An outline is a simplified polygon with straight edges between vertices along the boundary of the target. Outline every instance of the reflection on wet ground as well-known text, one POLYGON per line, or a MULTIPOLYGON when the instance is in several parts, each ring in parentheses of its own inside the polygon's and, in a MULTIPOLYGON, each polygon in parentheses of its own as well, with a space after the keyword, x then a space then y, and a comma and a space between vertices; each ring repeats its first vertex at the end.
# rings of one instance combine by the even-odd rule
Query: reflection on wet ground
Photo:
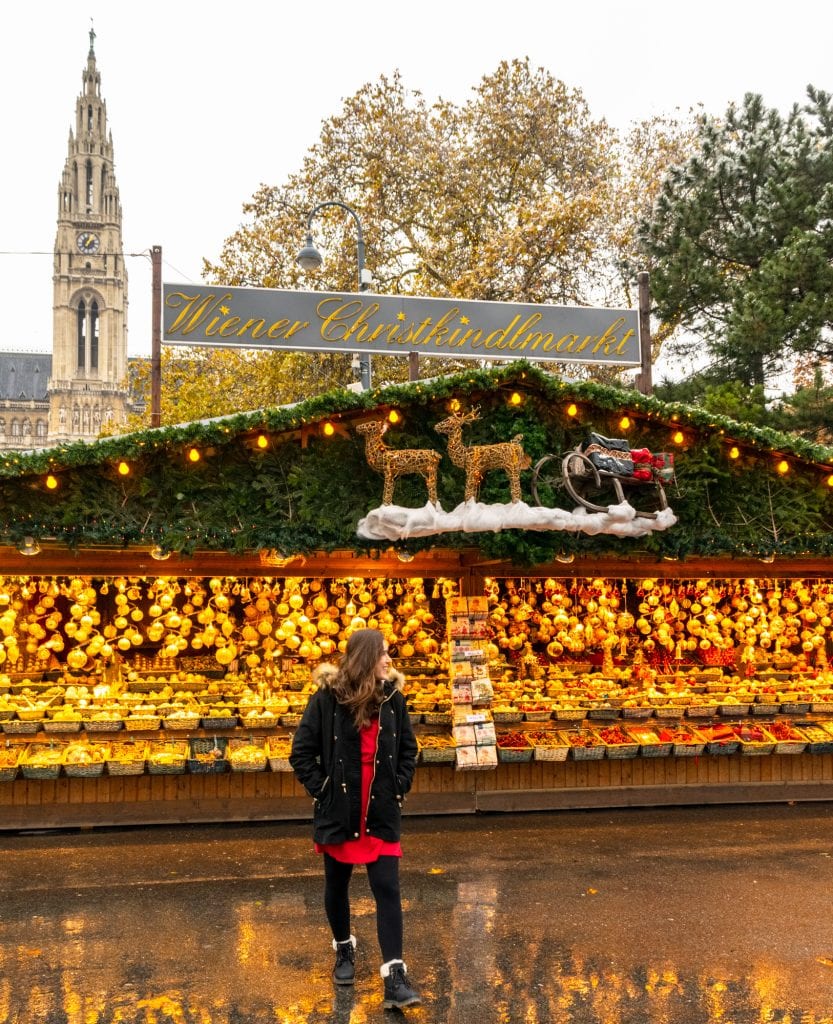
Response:
MULTIPOLYGON (((424 1005, 405 1012, 412 1021, 489 1024, 833 1024, 833 933, 830 910, 833 805, 796 807, 630 811, 410 821, 403 864, 408 966, 424 1005)), ((0 835, 3 905, 0 927, 0 1024, 357 1024, 395 1020, 399 1014, 382 1011, 372 902, 363 876, 354 882, 354 928, 359 940, 356 989, 334 991, 329 975, 332 957, 321 905, 319 868, 302 825, 275 825, 153 829, 41 835, 0 835)))

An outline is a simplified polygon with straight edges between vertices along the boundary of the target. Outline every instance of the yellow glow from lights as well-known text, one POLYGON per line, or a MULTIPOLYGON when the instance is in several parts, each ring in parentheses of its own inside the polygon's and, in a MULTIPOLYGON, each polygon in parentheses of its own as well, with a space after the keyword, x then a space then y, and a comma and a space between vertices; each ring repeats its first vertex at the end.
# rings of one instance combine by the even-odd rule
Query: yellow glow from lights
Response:
POLYGON ((566 410, 566 414, 570 417, 575 417, 578 413, 578 408, 575 403, 571 403, 566 410))
POLYGON ((624 415, 619 422, 619 428, 623 430, 628 430, 631 426, 631 421, 628 415, 624 415))
POLYGON ((449 402, 448 407, 451 412, 459 412, 461 408, 461 404, 458 399, 454 398, 449 402))
POLYGON ((684 442, 685 437, 682 431, 677 431, 673 434, 672 439, 675 444, 680 445, 684 442))
POLYGON ((740 449, 736 446, 732 446, 729 450, 728 454, 730 459, 738 459, 740 456, 740 449))
POLYGON ((128 463, 124 461, 120 461, 117 468, 120 475, 124 476, 129 475, 130 471, 130 467, 128 463))
POLYGON ((388 416, 388 420, 391 424, 395 424, 400 422, 401 417, 399 413, 394 409, 390 409, 388 416))
POLYGON ((783 475, 789 473, 790 467, 788 461, 783 459, 778 462, 776 468, 778 473, 783 475))
POLYGON ((58 480, 54 475, 50 474, 46 477, 45 484, 48 489, 53 490, 58 487, 58 480))
POLYGON ((833 474, 832 474, 827 477, 827 478, 826 482, 827 486, 833 488, 833 474))
POLYGON ((195 448, 191 448, 188 452, 188 458, 191 462, 195 463, 199 461, 201 456, 199 450, 195 448))
POLYGON ((521 394, 517 392, 513 392, 510 396, 509 403, 514 406, 519 406, 522 402, 522 398, 521 394))
POLYGON ((257 437, 256 443, 258 448, 262 449, 266 449, 269 443, 268 439, 265 435, 261 434, 257 437))
POLYGON ((332 437, 335 433, 335 427, 332 423, 328 421, 323 424, 322 430, 325 436, 332 437))

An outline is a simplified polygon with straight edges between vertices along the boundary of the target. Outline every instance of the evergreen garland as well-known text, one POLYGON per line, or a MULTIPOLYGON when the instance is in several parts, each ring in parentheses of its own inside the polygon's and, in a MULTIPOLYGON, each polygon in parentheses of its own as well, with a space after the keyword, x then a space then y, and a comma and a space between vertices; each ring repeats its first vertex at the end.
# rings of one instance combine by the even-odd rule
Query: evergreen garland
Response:
MULTIPOLYGON (((300 404, 35 451, 0 455, 0 536, 17 547, 26 535, 70 546, 159 546, 187 554, 199 549, 239 552, 273 548, 288 555, 343 549, 368 551, 379 545, 356 538, 356 523, 381 500, 382 478, 366 463, 363 439, 349 428, 352 421, 396 409, 403 419, 385 437, 391 447, 434 448, 443 454, 439 477, 439 501, 449 511, 463 499, 464 473, 446 458, 446 441, 432 429, 456 399, 463 408, 479 407, 481 419, 465 427, 465 444, 494 443, 520 434, 533 465, 546 454, 562 455, 595 431, 606 436, 628 436, 632 447, 676 452, 677 483, 667 487, 668 500, 680 520, 676 526, 637 541, 609 537, 507 530, 500 533, 419 538, 399 546, 415 551, 437 546, 459 548, 477 545, 488 556, 526 566, 577 553, 622 555, 636 549, 664 557, 833 553, 833 489, 826 485, 833 468, 833 450, 802 439, 731 421, 679 403, 668 404, 632 391, 589 382, 565 382, 528 363, 519 362, 358 394, 338 389, 300 404), (327 438, 320 429, 327 420, 337 425, 335 435, 327 438), (778 475, 775 457, 789 462, 790 473, 778 475), (626 412, 633 424, 628 431, 619 428, 619 418, 626 412), (45 487, 47 473, 58 479, 55 491, 45 487), (670 438, 677 429, 685 436, 677 447, 670 438), (730 444, 739 448, 739 459, 728 458, 730 444), (264 450, 254 443, 260 433, 268 440, 264 450), (120 461, 131 467, 128 476, 118 473, 120 461), (192 447, 201 454, 194 464, 187 456, 192 447), (571 402, 578 406, 575 417, 566 412, 571 402)), ((539 493, 543 504, 572 507, 559 485, 560 459, 554 459, 540 480, 539 493)), ((396 483, 395 503, 418 507, 427 501, 422 479, 406 476, 396 483)), ((508 492, 503 473, 487 474, 479 498, 485 502, 507 502, 508 492)), ((531 504, 531 468, 522 474, 524 499, 531 504)))

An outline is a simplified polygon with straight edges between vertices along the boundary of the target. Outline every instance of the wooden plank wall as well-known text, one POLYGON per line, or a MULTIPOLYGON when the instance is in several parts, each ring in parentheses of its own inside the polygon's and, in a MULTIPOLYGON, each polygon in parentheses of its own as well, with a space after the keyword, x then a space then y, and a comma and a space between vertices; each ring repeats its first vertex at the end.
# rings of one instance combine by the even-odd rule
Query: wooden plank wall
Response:
MULTIPOLYGON (((459 771, 447 765, 420 765, 406 806, 409 813, 470 813, 480 809, 499 810, 539 809, 573 806, 620 806, 625 803, 661 804, 784 799, 833 799, 833 754, 814 754, 752 756, 740 754, 673 757, 500 764, 495 770, 459 771)), ((45 781, 18 779, 0 783, 0 828, 11 829, 193 821, 309 819, 312 804, 292 774, 267 772, 205 775, 150 775, 45 781)))

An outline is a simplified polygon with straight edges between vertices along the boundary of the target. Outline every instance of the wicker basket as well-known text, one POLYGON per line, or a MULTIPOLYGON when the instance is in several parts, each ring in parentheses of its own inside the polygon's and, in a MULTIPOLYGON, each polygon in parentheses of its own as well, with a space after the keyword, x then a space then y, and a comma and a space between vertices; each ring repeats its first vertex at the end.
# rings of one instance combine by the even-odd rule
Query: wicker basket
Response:
POLYGON ((653 709, 645 705, 639 705, 637 706, 623 706, 621 709, 621 717, 627 719, 648 719, 653 713, 653 709))
POLYGON ((424 713, 423 717, 425 724, 432 725, 451 725, 452 721, 452 713, 449 711, 435 711, 424 713))
POLYGON ((144 774, 147 752, 147 743, 128 741, 112 744, 105 761, 108 774, 112 776, 128 776, 144 774))
POLYGON ((776 743, 773 737, 769 733, 762 729, 761 731, 764 737, 762 740, 752 739, 744 739, 743 734, 739 734, 740 752, 745 755, 767 755, 773 753, 775 748, 776 743))
POLYGON ((6 708, 4 709, 0 709, 0 722, 10 720, 14 716, 15 712, 14 708, 6 708))
POLYGON ((147 769, 150 774, 160 775, 183 774, 186 770, 189 748, 186 742, 169 740, 151 744, 147 758, 147 769))
POLYGON ((19 760, 19 768, 24 777, 31 780, 50 780, 57 779, 60 773, 63 750, 59 747, 52 748, 44 744, 32 744, 26 750, 19 760), (46 755, 50 760, 48 764, 37 763, 32 764, 30 759, 46 755))
POLYGON ((633 728, 629 730, 635 741, 639 742, 639 749, 641 757, 662 757, 671 755, 673 742, 661 740, 658 734, 648 726, 639 729, 633 728))
POLYGON ((655 716, 659 719, 678 721, 683 717, 688 709, 685 705, 679 705, 663 704, 655 708, 655 716))
POLYGON ((240 725, 245 729, 254 729, 258 730, 269 729, 277 729, 280 723, 279 718, 273 715, 269 716, 259 715, 251 715, 240 719, 240 725))
POLYGON ((803 730, 808 739, 807 752, 815 754, 833 753, 833 737, 824 729, 820 725, 804 725, 803 730))
POLYGON ((676 740, 673 742, 672 753, 676 756, 699 756, 704 752, 706 745, 706 739, 693 729, 687 731, 691 732, 692 740, 676 740))
POLYGON ((121 730, 123 726, 123 721, 121 717, 116 718, 86 719, 81 722, 86 733, 114 732, 121 730))
POLYGON ((424 746, 420 746, 420 754, 422 762, 426 764, 441 764, 454 763, 456 760, 456 745, 452 745, 440 747, 424 746))
POLYGON ((44 708, 18 708, 16 713, 19 720, 26 722, 41 722, 46 716, 46 712, 44 708))
POLYGON ((498 744, 497 748, 499 761, 506 763, 525 763, 531 761, 534 753, 534 748, 529 744, 525 747, 502 747, 498 744))
POLYGON ((271 738, 267 743, 266 749, 269 766, 273 772, 291 772, 292 768, 289 759, 291 745, 284 739, 271 738))
POLYGON ((792 734, 790 738, 780 740, 773 734, 776 741, 775 747, 773 753, 780 754, 798 754, 804 752, 808 744, 808 739, 800 729, 790 726, 792 734))
POLYGON ((694 718, 707 718, 714 717, 718 712, 718 705, 710 704, 690 704, 686 709, 686 716, 694 718))
POLYGON ((161 717, 153 716, 144 715, 140 716, 128 716, 124 721, 124 726, 127 731, 155 731, 159 729, 161 721, 161 717))
POLYGON ((749 715, 751 705, 747 703, 724 703, 719 706, 719 713, 721 717, 728 718, 742 718, 749 715))
POLYGON ((790 701, 781 703, 780 708, 781 712, 785 714, 800 715, 808 713, 810 709, 810 702, 790 701))
POLYGON ((0 765, 0 781, 13 781, 18 773, 18 765, 20 754, 20 750, 10 749, 4 752, 4 758, 0 765))
POLYGON ((189 739, 189 756, 187 762, 188 771, 193 774, 218 774, 226 772, 229 766, 226 754, 227 739, 222 737, 205 738, 201 737, 189 739), (197 755, 204 755, 212 753, 211 759, 204 759, 197 755), (216 750, 219 754, 213 754, 216 750))
POLYGON ((236 728, 238 724, 238 717, 235 715, 228 715, 223 717, 217 716, 206 716, 201 718, 200 722, 203 729, 212 730, 226 730, 236 728))
POLYGON ((556 707, 554 711, 554 716, 556 720, 565 721, 581 721, 585 719, 586 715, 586 709, 582 708, 566 708, 556 707))
POLYGON ((266 742, 265 738, 250 737, 249 739, 233 739, 229 741, 228 753, 230 769, 234 772, 258 772, 267 770, 268 763, 266 742))
POLYGON ((630 742, 626 743, 604 743, 604 748, 605 756, 610 759, 626 759, 634 757, 639 753, 640 745, 638 742, 630 742))
POLYGON ((539 710, 537 711, 529 711, 523 712, 524 719, 529 722, 545 722, 551 720, 552 712, 548 710, 539 710))
POLYGON ((289 728, 296 728, 300 723, 302 715, 293 713, 288 713, 280 716, 279 721, 281 726, 289 728))
POLYGON ((93 760, 85 763, 76 763, 67 761, 68 750, 64 753, 63 768, 65 776, 73 778, 93 778, 101 776, 104 772, 106 748, 92 747, 90 749, 93 754, 93 760))
POLYGON ((80 732, 82 725, 81 719, 71 720, 60 720, 48 719, 43 721, 42 726, 44 732, 52 734, 68 734, 80 732))
POLYGON ((814 701, 811 705, 811 709, 813 713, 820 713, 833 714, 833 702, 827 701, 814 701))
POLYGON ((201 720, 199 715, 195 714, 193 715, 181 716, 177 717, 169 716, 162 719, 162 724, 166 730, 177 731, 188 731, 198 728, 201 720))
POLYGON ((493 711, 492 716, 495 723, 509 724, 518 723, 523 720, 523 712, 516 710, 510 711, 493 711))
POLYGON ((27 721, 16 719, 2 722, 3 733, 11 735, 33 735, 39 733, 41 726, 41 720, 27 721))
POLYGON ((535 742, 533 748, 533 759, 537 761, 563 761, 567 758, 570 747, 569 743, 561 734, 555 734, 552 742, 535 742))
POLYGON ((620 710, 617 708, 606 706, 600 707, 591 707, 587 709, 586 716, 588 719, 605 721, 616 720, 620 717, 620 710))
POLYGON ((570 743, 570 749, 569 756, 574 760, 600 760, 604 758, 605 751, 605 747, 603 743, 596 741, 593 746, 587 747, 570 743))
POLYGON ((751 706, 751 714, 755 716, 774 715, 778 713, 781 705, 777 703, 757 702, 751 706))

